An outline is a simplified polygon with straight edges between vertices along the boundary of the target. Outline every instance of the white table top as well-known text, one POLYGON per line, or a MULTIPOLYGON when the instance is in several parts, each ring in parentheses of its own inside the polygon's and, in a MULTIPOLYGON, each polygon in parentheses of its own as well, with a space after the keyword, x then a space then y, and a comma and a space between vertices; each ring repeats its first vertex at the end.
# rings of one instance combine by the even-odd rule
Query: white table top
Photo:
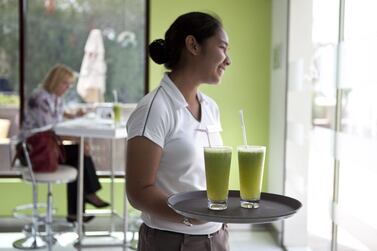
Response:
POLYGON ((125 125, 115 126, 113 120, 109 119, 90 118, 86 117, 82 117, 75 119, 69 120, 59 123, 54 126, 54 130, 57 135, 73 136, 78 137, 104 138, 111 139, 118 139, 127 137, 127 131, 125 125))

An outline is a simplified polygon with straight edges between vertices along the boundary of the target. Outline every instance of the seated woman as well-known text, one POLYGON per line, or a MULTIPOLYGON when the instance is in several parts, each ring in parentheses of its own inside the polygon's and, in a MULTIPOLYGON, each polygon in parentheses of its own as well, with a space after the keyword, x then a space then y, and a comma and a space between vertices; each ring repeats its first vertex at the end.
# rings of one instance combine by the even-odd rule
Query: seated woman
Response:
MULTIPOLYGON (((65 118, 75 118, 84 114, 82 110, 77 111, 75 115, 64 111, 64 103, 62 97, 68 89, 72 86, 75 81, 75 76, 73 70, 63 65, 56 65, 49 71, 41 85, 35 89, 29 98, 26 104, 26 110, 23 125, 23 132, 48 125, 53 125, 61 121, 65 118)), ((96 192, 102 188, 99 181, 92 158, 91 159, 89 145, 85 143, 84 148, 84 198, 86 202, 98 208, 106 207, 110 204, 105 202, 96 195, 96 192)), ((67 212, 68 210, 67 220, 70 222, 76 221, 77 205, 77 180, 68 184, 67 189, 67 212)), ((78 168, 79 164, 79 152, 78 139, 71 137, 62 137, 74 142, 74 144, 64 145, 66 159, 63 163, 78 168)), ((94 218, 94 216, 85 216, 82 221, 86 222, 94 218)), ((85 211, 85 203, 84 208, 85 211)))

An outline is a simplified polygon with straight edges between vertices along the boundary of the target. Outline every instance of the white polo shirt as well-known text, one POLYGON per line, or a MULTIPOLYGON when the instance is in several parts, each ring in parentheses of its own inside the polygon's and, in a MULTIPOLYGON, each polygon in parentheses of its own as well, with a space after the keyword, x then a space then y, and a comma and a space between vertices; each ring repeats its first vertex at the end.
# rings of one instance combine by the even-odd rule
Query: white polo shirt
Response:
MULTIPOLYGON (((144 136, 161 147, 163 152, 161 158, 156 178, 156 185, 168 194, 206 189, 203 147, 209 145, 208 140, 210 140, 211 145, 222 145, 222 139, 220 133, 221 129, 219 111, 217 104, 211 98, 198 91, 198 98, 201 104, 201 121, 196 120, 188 109, 188 104, 179 90, 169 77, 165 74, 159 87, 145 96, 138 104, 135 110, 131 115, 127 123, 128 139, 138 136, 144 136), (207 135, 204 131, 208 128, 212 128, 208 139, 207 135)), ((205 224, 188 227, 183 224, 170 222, 142 212, 142 218, 146 225, 153 228, 170 231, 196 235, 209 234, 215 232, 221 228, 221 224, 209 222, 205 224)))

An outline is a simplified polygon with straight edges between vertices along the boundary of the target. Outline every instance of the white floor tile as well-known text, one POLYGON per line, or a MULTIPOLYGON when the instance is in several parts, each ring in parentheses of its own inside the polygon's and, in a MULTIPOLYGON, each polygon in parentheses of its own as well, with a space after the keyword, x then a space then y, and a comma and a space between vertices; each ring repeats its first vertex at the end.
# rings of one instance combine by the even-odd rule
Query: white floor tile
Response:
MULTIPOLYGON (((230 231, 230 245, 231 251, 248 251, 252 250, 255 251, 281 251, 284 250, 277 245, 269 233, 265 231, 251 231, 247 229, 236 230, 231 228, 230 231)), ((76 235, 75 233, 66 233, 58 236, 57 237, 58 242, 50 249, 52 251, 78 251, 73 245, 76 235)), ((0 233, 0 251, 13 251, 18 250, 13 248, 12 243, 16 240, 24 237, 24 235, 20 233, 0 233)), ((108 251, 127 251, 120 247, 106 247, 105 250, 108 251)), ((91 251, 104 250, 104 246, 99 248, 81 248, 80 251, 91 251)), ((48 248, 39 249, 37 250, 43 251, 48 250, 48 248)), ((104 238, 102 237, 95 237, 98 238, 104 238)), ((95 240, 93 241, 98 241, 99 239, 95 240)))

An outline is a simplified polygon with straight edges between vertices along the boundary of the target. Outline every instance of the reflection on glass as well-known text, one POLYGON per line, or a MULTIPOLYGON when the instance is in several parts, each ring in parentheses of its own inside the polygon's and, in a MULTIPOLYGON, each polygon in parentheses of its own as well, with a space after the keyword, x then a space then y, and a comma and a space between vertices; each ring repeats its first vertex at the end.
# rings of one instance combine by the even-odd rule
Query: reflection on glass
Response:
POLYGON ((342 116, 342 132, 352 135, 367 138, 377 138, 377 101, 375 95, 377 92, 377 82, 376 85, 362 88, 357 88, 344 91, 343 97, 342 116))
POLYGON ((312 122, 314 126, 318 126, 333 129, 335 128, 335 119, 336 97, 336 73, 337 47, 333 44, 327 44, 325 45, 318 45, 313 55, 311 66, 311 70, 313 89, 313 97, 312 122))

